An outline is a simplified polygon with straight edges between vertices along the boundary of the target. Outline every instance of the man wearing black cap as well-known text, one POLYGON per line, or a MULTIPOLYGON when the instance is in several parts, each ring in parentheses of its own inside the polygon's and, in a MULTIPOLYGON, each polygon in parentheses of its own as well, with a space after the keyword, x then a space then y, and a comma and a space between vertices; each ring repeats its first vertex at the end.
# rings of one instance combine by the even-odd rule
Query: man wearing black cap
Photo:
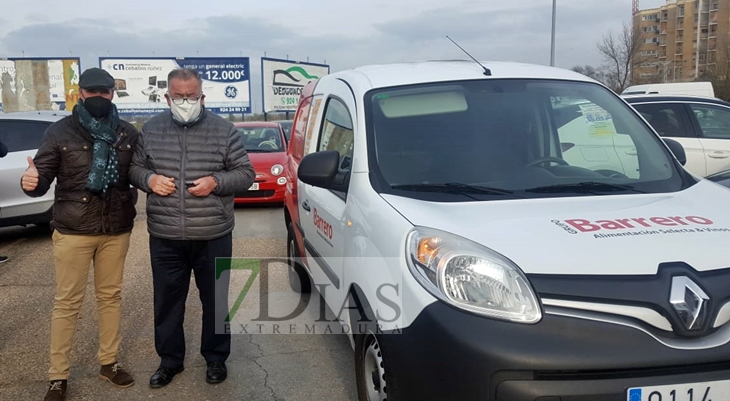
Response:
POLYGON ((50 368, 48 372, 50 382, 45 401, 65 400, 70 369, 69 356, 74 332, 86 289, 90 266, 93 260, 95 293, 97 304, 100 337, 97 357, 101 365, 100 378, 120 387, 130 387, 134 382, 132 376, 123 369, 117 358, 120 341, 120 324, 121 288, 124 266, 136 212, 136 190, 129 185, 129 167, 139 136, 138 130, 127 122, 120 120, 113 99, 114 78, 107 72, 98 68, 89 68, 80 75, 80 98, 71 115, 59 120, 47 129, 35 158, 28 157, 29 166, 21 180, 22 189, 28 196, 39 197, 45 194, 55 178, 56 187, 52 221, 56 287, 51 327, 50 368))

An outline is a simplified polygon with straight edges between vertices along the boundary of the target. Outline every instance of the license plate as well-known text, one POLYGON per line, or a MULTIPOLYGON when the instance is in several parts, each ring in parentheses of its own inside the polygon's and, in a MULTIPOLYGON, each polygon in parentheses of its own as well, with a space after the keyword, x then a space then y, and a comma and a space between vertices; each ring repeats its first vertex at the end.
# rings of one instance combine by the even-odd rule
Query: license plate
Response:
POLYGON ((721 401, 730 400, 730 380, 670 385, 630 388, 627 393, 627 401, 721 401))
POLYGON ((254 183, 254 184, 250 186, 248 190, 253 191, 258 190, 259 188, 259 183, 254 183))

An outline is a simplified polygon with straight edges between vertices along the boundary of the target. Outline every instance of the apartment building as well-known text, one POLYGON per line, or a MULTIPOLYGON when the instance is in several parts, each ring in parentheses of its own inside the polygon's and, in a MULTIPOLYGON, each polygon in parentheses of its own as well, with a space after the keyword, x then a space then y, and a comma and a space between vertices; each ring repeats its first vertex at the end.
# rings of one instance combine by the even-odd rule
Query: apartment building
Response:
POLYGON ((730 43, 730 0, 667 0, 666 4, 658 8, 640 10, 634 17, 634 26, 638 31, 640 43, 633 65, 633 83, 683 82, 695 80, 697 76, 702 77, 703 73, 721 68, 726 68, 730 43))

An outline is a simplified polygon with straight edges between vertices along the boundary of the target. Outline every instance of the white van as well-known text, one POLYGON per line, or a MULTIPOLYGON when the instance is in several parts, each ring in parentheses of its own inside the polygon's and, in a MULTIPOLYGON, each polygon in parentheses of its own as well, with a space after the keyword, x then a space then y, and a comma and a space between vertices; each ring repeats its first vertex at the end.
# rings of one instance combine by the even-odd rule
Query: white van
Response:
POLYGON ((662 140, 631 106, 602 84, 571 71, 516 63, 436 61, 370 66, 332 73, 310 83, 304 91, 292 131, 290 156, 298 167, 285 212, 291 278, 296 291, 317 290, 351 335, 359 400, 481 400, 485 401, 666 400, 730 400, 730 230, 730 191, 716 183, 696 178, 683 169, 684 152, 673 139, 662 140), (634 164, 627 166, 621 153, 629 150, 634 164), (576 141, 583 143, 574 157, 567 157, 576 141))
POLYGON ((678 82, 674 83, 668 83, 648 84, 631 86, 625 89, 621 94, 622 95, 655 94, 668 94, 679 95, 698 96, 715 97, 714 89, 711 82, 678 82))

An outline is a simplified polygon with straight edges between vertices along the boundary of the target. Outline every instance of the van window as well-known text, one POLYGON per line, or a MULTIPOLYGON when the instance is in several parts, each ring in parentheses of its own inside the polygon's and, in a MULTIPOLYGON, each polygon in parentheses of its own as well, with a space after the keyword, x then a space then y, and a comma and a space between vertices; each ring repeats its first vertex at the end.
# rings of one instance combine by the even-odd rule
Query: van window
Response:
MULTIPOLYGON (((604 193, 608 194, 675 191, 694 182, 680 171, 669 151, 630 106, 604 87, 590 83, 524 79, 432 83, 374 90, 367 94, 365 105, 368 141, 375 149, 367 154, 379 188, 405 196, 428 196, 429 187, 440 196, 463 196, 464 184, 510 190, 518 197, 567 196, 582 194, 604 193), (407 107, 409 96, 417 96, 416 102, 428 99, 428 113, 412 113, 407 107), (606 183, 599 192, 574 185, 589 182, 606 183), (573 185, 573 190, 546 189, 557 185, 573 185), (433 99, 445 95, 443 103, 433 99)), ((475 196, 504 200, 504 195, 476 191, 475 196)))
POLYGON ((340 165, 341 169, 346 171, 350 168, 353 152, 354 137, 353 126, 348 109, 338 100, 333 98, 328 100, 325 111, 325 115, 323 123, 319 142, 318 151, 337 150, 340 155, 340 165))
POLYGON ((300 160, 303 156, 304 150, 305 136, 308 124, 312 98, 309 97, 301 100, 297 114, 295 115, 295 119, 291 129, 295 132, 292 132, 290 142, 293 149, 292 152, 293 159, 300 160))
POLYGON ((4 143, 8 148, 8 152, 18 152, 38 149, 41 143, 45 131, 51 123, 34 121, 0 121, 0 141, 4 143))
MULTIPOLYGON (((309 118, 308 118, 306 134, 305 135, 302 153, 309 153, 314 145, 312 145, 312 139, 315 135, 315 128, 319 128, 317 122, 322 102, 322 95, 317 95, 313 97, 313 98, 309 113, 309 118)), ((315 144, 317 138, 315 138, 315 144)))

